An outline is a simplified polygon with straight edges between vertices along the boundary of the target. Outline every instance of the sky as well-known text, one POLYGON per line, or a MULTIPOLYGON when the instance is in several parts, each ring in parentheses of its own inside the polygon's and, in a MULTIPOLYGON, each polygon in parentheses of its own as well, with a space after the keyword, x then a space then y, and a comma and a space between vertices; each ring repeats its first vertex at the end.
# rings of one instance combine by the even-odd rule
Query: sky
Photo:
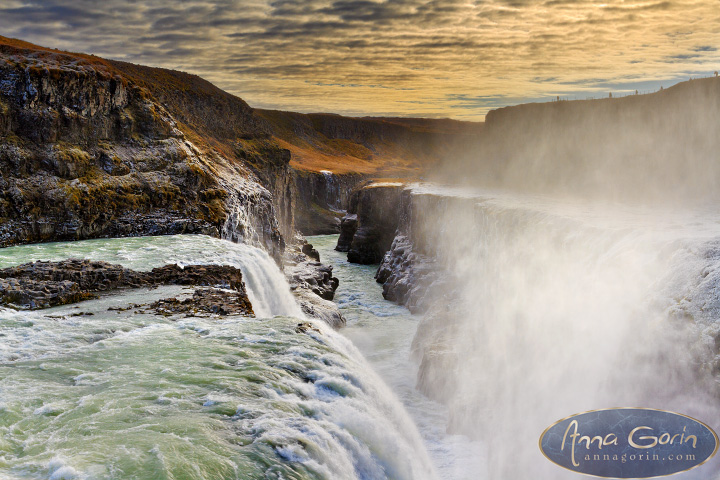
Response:
POLYGON ((195 73, 247 101, 253 107, 309 112, 332 112, 348 115, 449 117, 461 120, 482 120, 490 109, 527 102, 593 98, 650 92, 690 78, 712 75, 720 66, 720 10, 718 0, 648 1, 524 0, 113 0, 0 0, 0 34, 49 47, 195 73))

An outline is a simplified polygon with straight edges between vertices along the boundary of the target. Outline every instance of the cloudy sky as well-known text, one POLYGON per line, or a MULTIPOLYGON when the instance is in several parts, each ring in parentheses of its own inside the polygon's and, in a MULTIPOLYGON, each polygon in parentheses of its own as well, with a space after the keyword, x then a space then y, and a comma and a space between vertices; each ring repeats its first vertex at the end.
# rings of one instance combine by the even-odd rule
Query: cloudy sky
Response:
POLYGON ((514 0, 105 0, 0 0, 0 33, 46 46, 197 73, 224 89, 245 99, 251 106, 309 112, 326 111, 352 115, 391 115, 445 117, 481 120, 490 108, 532 101, 546 101, 557 96, 570 99, 653 91, 692 77, 707 76, 720 69, 720 11, 717 0, 656 1, 514 0))

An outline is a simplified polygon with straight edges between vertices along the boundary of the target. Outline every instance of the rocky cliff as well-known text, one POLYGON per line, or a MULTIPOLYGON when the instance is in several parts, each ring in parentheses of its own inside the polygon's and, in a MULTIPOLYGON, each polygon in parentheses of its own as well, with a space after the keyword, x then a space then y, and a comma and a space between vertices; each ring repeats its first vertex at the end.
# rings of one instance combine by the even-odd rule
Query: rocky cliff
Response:
POLYGON ((329 114, 304 114, 278 111, 256 110, 259 117, 266 120, 274 140, 291 153, 290 164, 293 170, 295 199, 294 218, 297 229, 306 234, 335 233, 339 231, 340 219, 349 207, 353 188, 370 180, 388 179, 415 180, 421 177, 425 171, 449 158, 456 157, 476 143, 482 129, 482 124, 444 119, 352 118, 329 114))
POLYGON ((59 51, 0 36, 0 163, 4 166, 0 180, 0 245, 42 241, 130 235, 181 233, 204 233, 252 239, 280 258, 284 238, 292 238, 297 229, 309 234, 337 232, 342 211, 348 208, 350 189, 369 178, 389 177, 416 178, 428 166, 479 134, 479 125, 448 120, 358 119, 329 115, 253 110, 242 100, 198 77, 186 73, 102 59, 94 56, 59 51))
POLYGON ((374 264, 379 263, 385 253, 390 247, 400 222, 401 212, 401 197, 404 184, 399 182, 371 182, 354 190, 352 195, 347 214, 341 219, 341 233, 336 247, 338 251, 348 252, 348 262, 364 264, 374 264))
POLYGON ((310 115, 252 110, 244 101, 195 76, 186 73, 102 59, 94 56, 59 51, 0 36, 0 246, 47 241, 125 236, 200 233, 259 244, 280 263, 287 262, 292 283, 306 313, 315 314, 338 326, 343 320, 321 303, 331 298, 337 283, 330 271, 305 251, 302 238, 296 239, 296 230, 310 234, 338 232, 341 217, 351 205, 351 190, 368 179, 391 175, 414 179, 452 144, 476 136, 476 125, 443 120, 353 119, 332 115, 310 115), (294 246, 283 256, 288 239, 294 246))
POLYGON ((242 154, 263 159, 263 166, 290 161, 280 148, 269 142, 261 124, 242 100, 223 94, 202 79, 185 74, 107 61, 89 56, 58 52, 7 39, 0 39, 0 160, 0 245, 113 236, 183 233, 205 233, 219 236, 223 229, 246 235, 252 230, 256 240, 278 258, 282 252, 282 241, 271 195, 242 154), (228 114, 224 123, 216 120, 223 114, 228 114))

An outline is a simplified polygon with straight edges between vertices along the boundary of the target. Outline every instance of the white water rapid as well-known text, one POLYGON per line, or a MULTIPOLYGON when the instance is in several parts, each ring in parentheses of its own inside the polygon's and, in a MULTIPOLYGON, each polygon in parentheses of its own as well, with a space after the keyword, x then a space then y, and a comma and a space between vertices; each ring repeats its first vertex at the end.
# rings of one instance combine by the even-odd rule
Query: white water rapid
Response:
POLYGON ((137 304, 192 293, 192 289, 177 287, 120 290, 83 303, 30 312, 0 308, 0 478, 10 480, 173 479, 177 480, 238 479, 433 479, 436 475, 415 426, 399 402, 347 339, 319 322, 305 334, 294 330, 301 319, 287 283, 276 265, 261 249, 203 236, 174 236, 97 240, 12 247, 0 250, 0 267, 41 259, 92 258, 143 270, 170 263, 220 263, 241 266, 258 318, 226 317, 161 316, 143 312, 137 304))

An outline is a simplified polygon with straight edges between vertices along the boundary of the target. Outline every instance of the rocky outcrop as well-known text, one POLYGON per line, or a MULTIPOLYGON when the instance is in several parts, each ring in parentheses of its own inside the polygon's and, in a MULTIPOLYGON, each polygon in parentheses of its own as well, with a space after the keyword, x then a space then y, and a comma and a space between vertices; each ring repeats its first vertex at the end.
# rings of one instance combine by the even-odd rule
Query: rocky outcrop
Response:
POLYGON ((373 183, 362 188, 358 192, 356 212, 357 216, 357 228, 348 252, 348 260, 353 263, 368 264, 380 263, 384 254, 390 247, 400 220, 400 212, 398 208, 403 185, 399 183, 373 183))
POLYGON ((167 316, 182 314, 195 317, 217 315, 221 316, 232 315, 252 315, 252 307, 246 303, 246 298, 241 292, 214 288, 212 289, 196 289, 191 297, 180 300, 174 297, 160 300, 149 305, 148 308, 160 315, 167 316))
POLYGON ((433 240, 437 235, 432 224, 424 220, 429 215, 436 215, 440 219, 449 201, 465 201, 461 199, 449 199, 438 195, 417 193, 411 187, 402 191, 400 198, 396 205, 399 217, 398 226, 390 248, 383 257, 375 276, 377 282, 383 284, 383 297, 387 299, 406 306, 414 313, 424 313, 434 305, 440 297, 447 299, 447 292, 451 291, 452 274, 438 261, 439 245, 433 240))
POLYGON ((304 237, 298 235, 288 248, 284 259, 285 267, 285 273, 293 293, 296 297, 304 314, 311 317, 319 319, 336 328, 343 326, 346 322, 342 316, 337 305, 331 301, 334 297, 335 292, 339 285, 339 280, 332 276, 333 267, 321 264, 319 254, 312 246, 305 241, 304 237))
POLYGON ((410 237, 406 233, 399 232, 394 239, 390 249, 384 256, 375 276, 377 282, 383 284, 383 298, 407 306, 410 311, 414 313, 425 311, 429 306, 432 297, 429 293, 431 289, 440 290, 445 286, 445 277, 439 272, 434 257, 417 252, 410 237))
POLYGON ((348 213, 342 218, 340 226, 340 233, 335 250, 342 252, 349 252, 353 239, 358 229, 358 219, 356 213, 348 213))
POLYGON ((343 219, 341 225, 341 236, 336 247, 337 251, 348 251, 348 260, 353 263, 368 264, 379 263, 391 245, 400 221, 400 211, 399 207, 404 184, 396 182, 377 182, 362 186, 354 192, 347 215, 343 219))
POLYGON ((24 309, 39 309, 72 303, 97 297, 97 293, 110 291, 120 288, 134 288, 163 285, 215 286, 234 291, 232 312, 241 312, 247 315, 253 315, 252 306, 247 296, 240 269, 230 266, 208 265, 191 265, 183 267, 174 264, 156 268, 148 272, 139 272, 106 262, 74 259, 57 262, 48 262, 38 261, 0 270, 0 303, 24 309))

